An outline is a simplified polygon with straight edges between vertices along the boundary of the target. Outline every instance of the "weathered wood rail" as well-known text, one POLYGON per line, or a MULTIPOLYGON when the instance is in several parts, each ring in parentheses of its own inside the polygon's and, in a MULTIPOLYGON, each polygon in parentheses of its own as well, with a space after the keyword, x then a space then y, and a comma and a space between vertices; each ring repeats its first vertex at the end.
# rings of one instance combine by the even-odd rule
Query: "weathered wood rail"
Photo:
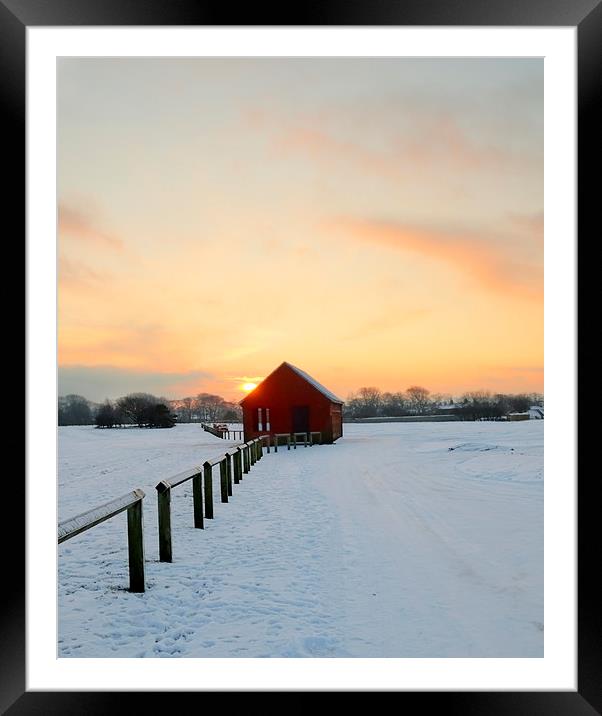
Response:
MULTIPOLYGON (((297 437, 302 433, 292 434, 285 433, 272 436, 265 434, 236 446, 222 454, 161 481, 156 485, 159 535, 159 556, 161 562, 173 562, 171 518, 171 491, 180 485, 192 480, 193 506, 193 522, 195 528, 204 529, 204 519, 214 519, 213 490, 213 468, 219 464, 221 503, 227 503, 233 494, 233 484, 239 484, 257 461, 262 460, 264 444, 269 454, 271 445, 277 453, 279 439, 286 438, 287 448, 291 449, 291 438, 296 449, 297 437)), ((128 543, 130 592, 145 592, 144 542, 142 501, 146 494, 140 488, 58 524, 58 540, 59 544, 127 510, 128 514, 128 543)), ((304 444, 314 445, 313 436, 317 434, 321 443, 321 433, 303 433, 304 444)), ((202 424, 204 429, 216 434, 213 427, 202 424)), ((228 431, 242 436, 243 431, 228 431)), ((224 437, 221 431, 218 437, 224 437)))
POLYGON ((145 592, 145 584, 143 521, 142 502, 145 494, 140 488, 133 491, 100 506, 58 523, 58 540, 59 544, 127 510, 129 570, 131 592, 145 592))
POLYGON ((243 478, 243 473, 249 473, 251 465, 261 458, 262 451, 261 438, 256 438, 204 462, 199 466, 195 466, 171 478, 163 480, 156 485, 158 496, 159 557, 161 562, 173 562, 171 519, 171 490, 189 480, 193 480, 193 502, 194 528, 204 529, 204 519, 214 519, 213 488, 213 468, 219 465, 220 483, 220 498, 222 503, 227 503, 233 494, 233 484, 238 484, 243 478))
POLYGON ((156 485, 157 495, 159 542, 160 561, 172 562, 171 516, 171 490, 192 479, 193 495, 193 519, 195 528, 204 529, 202 482, 203 468, 199 466, 194 466, 189 469, 178 474, 171 478, 161 481, 156 485))

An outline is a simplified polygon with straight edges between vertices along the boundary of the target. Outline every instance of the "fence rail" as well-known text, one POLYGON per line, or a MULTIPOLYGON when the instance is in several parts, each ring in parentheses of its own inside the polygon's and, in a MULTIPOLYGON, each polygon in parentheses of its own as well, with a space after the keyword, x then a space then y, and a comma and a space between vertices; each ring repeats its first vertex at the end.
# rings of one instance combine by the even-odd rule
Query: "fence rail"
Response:
MULTIPOLYGON (((156 485, 159 535, 159 556, 161 562, 173 562, 171 520, 171 490, 192 479, 193 495, 193 519, 195 528, 204 529, 204 519, 214 518, 212 478, 214 465, 220 465, 220 491, 222 503, 227 503, 233 494, 233 484, 239 484, 257 461, 262 460, 264 444, 269 454, 271 443, 277 453, 279 438, 286 438, 287 450, 291 449, 291 433, 271 435, 265 434, 236 446, 219 455, 161 481, 156 485)), ((129 493, 58 524, 58 540, 59 544, 127 510, 128 514, 128 543, 130 592, 145 592, 144 544, 142 503, 145 493, 139 488, 129 493)), ((321 433, 308 433, 304 439, 304 443, 314 444, 313 436, 317 434, 321 442, 321 433)), ((217 435, 217 429, 202 423, 203 429, 217 435)), ((242 436, 243 431, 225 431, 229 434, 238 433, 242 436)), ((299 434, 293 434, 294 448, 299 434)), ((224 437, 222 430, 218 436, 224 437)))
POLYGON ((83 532, 88 530, 126 510, 128 511, 128 544, 130 587, 131 592, 145 592, 144 551, 142 501, 146 494, 140 489, 136 489, 129 493, 74 517, 63 521, 58 524, 58 540, 59 544, 83 532))
POLYGON ((226 451, 226 452, 202 462, 202 466, 195 466, 171 478, 163 480, 156 485, 158 505, 159 547, 159 557, 161 562, 173 562, 171 519, 171 489, 189 480, 193 480, 193 502, 194 528, 204 529, 204 519, 214 519, 213 488, 213 467, 219 464, 220 480, 220 498, 222 503, 227 503, 233 494, 233 484, 237 484, 242 480, 243 472, 249 472, 250 466, 258 460, 262 451, 259 438, 226 451))
POLYGON ((201 423, 201 426, 205 431, 210 433, 219 438, 230 440, 243 439, 244 431, 239 429, 232 430, 226 425, 216 425, 212 426, 205 423, 201 423))

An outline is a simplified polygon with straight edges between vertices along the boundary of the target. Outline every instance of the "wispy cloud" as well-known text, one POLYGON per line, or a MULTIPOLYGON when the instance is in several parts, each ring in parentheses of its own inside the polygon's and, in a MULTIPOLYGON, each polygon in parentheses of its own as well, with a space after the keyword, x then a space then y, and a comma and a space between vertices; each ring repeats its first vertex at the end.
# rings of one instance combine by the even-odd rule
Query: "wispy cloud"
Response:
POLYGON ((279 117, 268 118, 264 115, 262 123, 256 123, 254 127, 271 135, 274 146, 285 156, 295 153, 317 162, 334 162, 351 166, 363 172, 368 172, 388 178, 408 178, 408 169, 433 171, 439 174, 442 170, 484 173, 541 167, 541 159, 537 153, 519 151, 510 144, 496 143, 486 136, 477 137, 476 133, 468 131, 450 112, 441 112, 426 117, 422 112, 408 114, 399 128, 385 127, 365 127, 363 134, 351 133, 346 136, 308 117, 295 118, 279 117))
POLYGON ((352 237, 366 244, 377 244, 396 250, 413 252, 432 260, 441 261, 468 275, 484 288, 507 294, 514 293, 527 298, 542 299, 542 269, 533 263, 528 263, 508 254, 498 242, 471 232, 447 232, 440 229, 413 226, 391 221, 378 220, 339 219, 328 224, 347 237, 352 237))
POLYGON ((114 250, 123 250, 124 246, 124 241, 120 238, 112 234, 105 231, 97 225, 95 218, 83 210, 70 207, 63 203, 59 204, 58 215, 58 228, 60 237, 70 236, 79 240, 92 243, 98 245, 103 245, 114 250))
POLYGON ((399 167, 393 160, 391 154, 366 147, 354 141, 340 139, 320 129, 309 127, 295 127, 287 130, 275 140, 277 148, 286 154, 294 153, 300 153, 316 161, 328 161, 332 160, 353 165, 363 171, 367 171, 390 178, 397 178, 400 174, 399 167))
POLYGON ((409 137, 398 135, 392 143, 399 157, 408 160, 414 165, 447 163, 463 169, 487 169, 504 167, 510 164, 522 163, 522 158, 516 155, 507 148, 503 148, 482 142, 475 141, 451 115, 440 114, 427 120, 423 119, 415 128, 409 137))

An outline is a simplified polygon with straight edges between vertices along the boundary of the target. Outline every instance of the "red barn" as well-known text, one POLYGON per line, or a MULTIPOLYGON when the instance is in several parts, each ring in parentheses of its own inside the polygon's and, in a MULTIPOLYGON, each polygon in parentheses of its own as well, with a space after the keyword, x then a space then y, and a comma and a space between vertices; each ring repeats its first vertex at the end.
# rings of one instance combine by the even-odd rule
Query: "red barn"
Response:
POLYGON ((332 443, 342 435, 342 401, 305 372, 289 363, 283 362, 240 402, 243 408, 244 435, 246 441, 262 435, 320 432, 322 443, 332 443))

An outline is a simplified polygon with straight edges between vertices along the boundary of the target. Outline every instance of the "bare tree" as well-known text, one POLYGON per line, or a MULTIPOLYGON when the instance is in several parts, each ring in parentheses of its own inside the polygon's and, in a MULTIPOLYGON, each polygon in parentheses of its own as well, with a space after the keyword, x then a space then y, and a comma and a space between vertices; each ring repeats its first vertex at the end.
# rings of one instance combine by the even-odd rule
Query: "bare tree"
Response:
POLYGON ((378 415, 382 401, 382 395, 380 389, 376 387, 363 387, 358 390, 356 399, 360 417, 373 417, 378 415))
POLYGON ((226 401, 223 405, 223 409, 221 415, 221 419, 224 421, 240 423, 243 419, 242 407, 237 403, 230 402, 226 401))
POLYGON ((511 407, 514 412, 526 412, 533 403, 532 396, 523 394, 517 394, 515 395, 509 396, 509 400, 511 407))
POLYGON ((382 394, 381 399, 381 415, 391 417, 404 415, 407 411, 407 400, 405 395, 401 392, 391 393, 387 392, 382 394))
POLYGON ((430 391, 423 387, 419 386, 410 386, 406 391, 407 398, 413 411, 417 414, 424 414, 429 404, 429 399, 430 391))
POLYGON ((58 425, 89 425, 94 423, 90 402, 83 396, 74 394, 70 394, 66 396, 59 396, 58 401, 58 425))
POLYGON ((201 393, 196 396, 194 403, 195 410, 200 414, 202 420, 208 422, 217 421, 220 417, 226 403, 221 396, 205 393, 201 393))
POLYGON ((183 422, 192 422, 192 410, 194 402, 193 397, 184 397, 179 402, 179 407, 183 413, 183 422))
POLYGON ((169 401, 166 403, 177 415, 179 423, 188 423, 192 422, 193 411, 194 407, 194 397, 184 397, 184 398, 169 401))

